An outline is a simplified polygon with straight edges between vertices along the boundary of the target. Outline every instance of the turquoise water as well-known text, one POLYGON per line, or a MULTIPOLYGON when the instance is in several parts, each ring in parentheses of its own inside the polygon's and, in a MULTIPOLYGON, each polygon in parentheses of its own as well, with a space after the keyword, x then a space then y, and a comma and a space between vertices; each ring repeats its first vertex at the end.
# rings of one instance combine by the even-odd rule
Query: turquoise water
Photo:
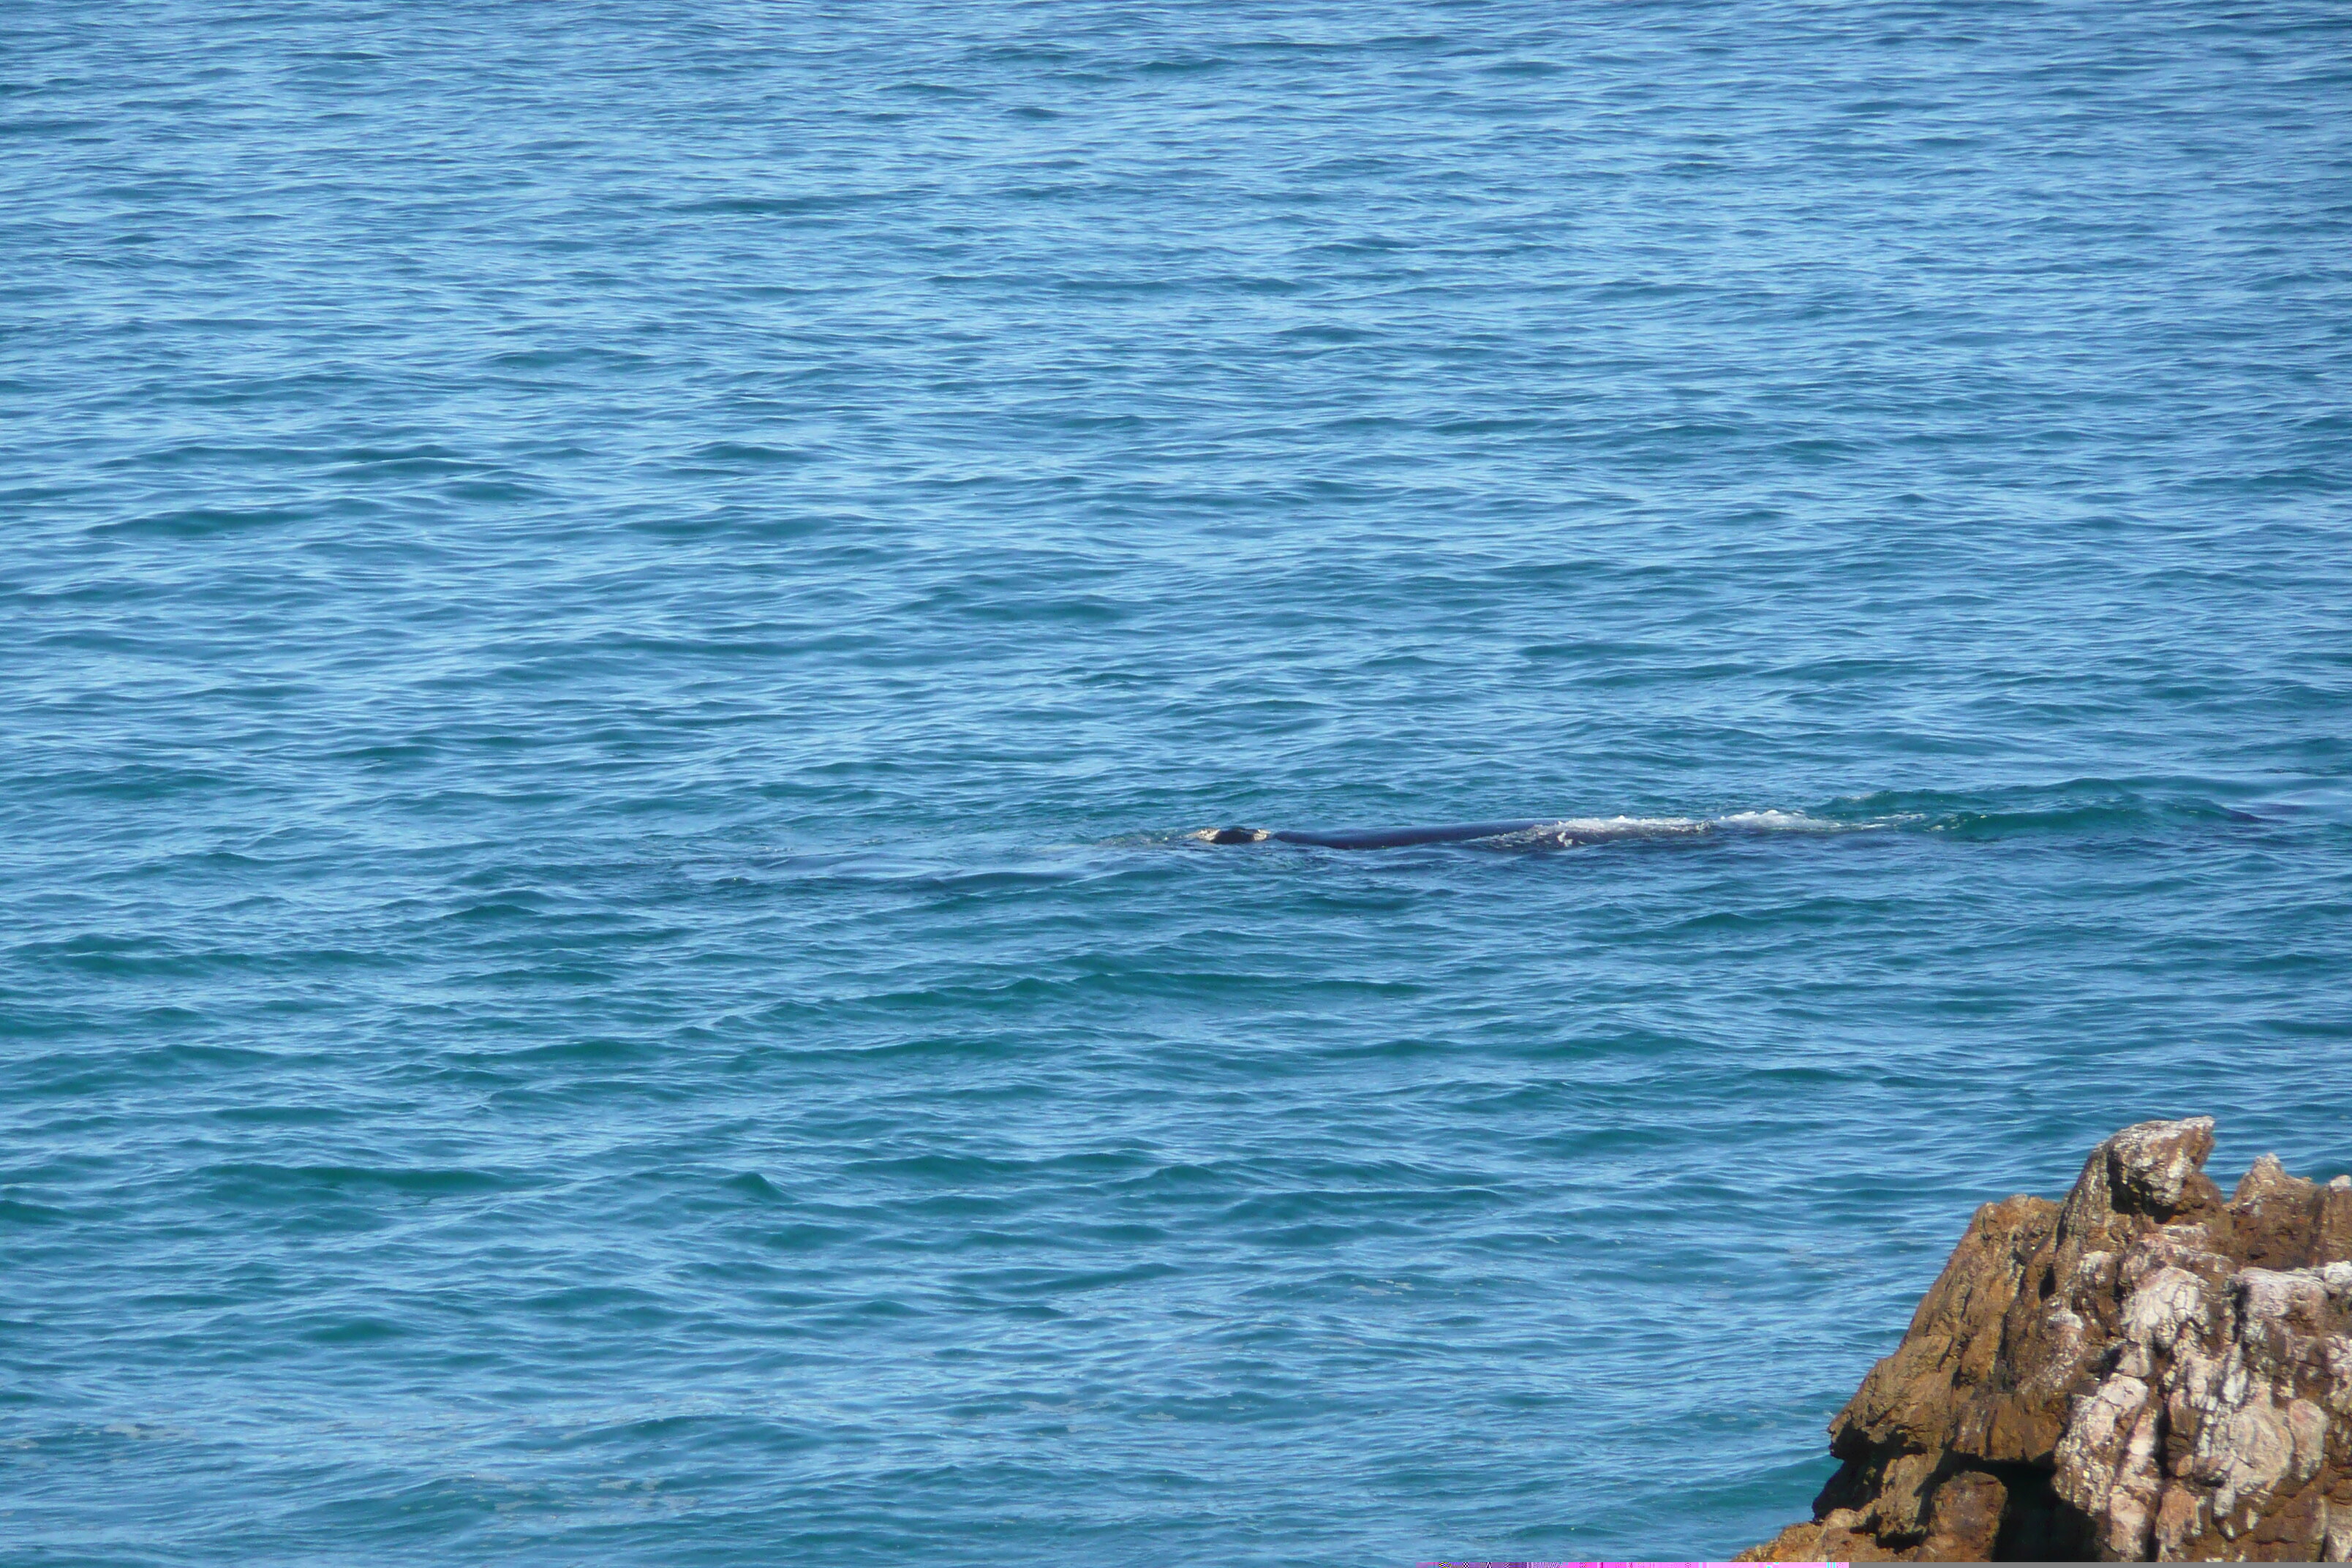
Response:
POLYGON ((0 39, 0 1560, 32 1564, 1405 1563, 1439 1558, 1721 1555, 1802 1514, 1828 1468, 1822 1431, 1984 1198, 2063 1188, 2091 1140, 2146 1115, 2215 1114, 2225 1178, 2266 1147, 2306 1174, 2352 1166, 2352 17, 2336 5, 792 5, 28 4, 0 39), (1202 826, 1374 827, 1517 816, 1580 820, 1559 835, 1360 853, 1188 839, 1202 826))

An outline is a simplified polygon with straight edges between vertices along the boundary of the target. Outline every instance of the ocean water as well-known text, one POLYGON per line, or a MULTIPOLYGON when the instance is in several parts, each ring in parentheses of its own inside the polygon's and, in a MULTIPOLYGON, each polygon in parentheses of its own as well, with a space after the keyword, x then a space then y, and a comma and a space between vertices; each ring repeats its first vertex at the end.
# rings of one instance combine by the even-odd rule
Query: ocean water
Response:
POLYGON ((0 1525, 6 1564, 1401 1564, 1442 1558, 1720 1556, 1801 1515, 1830 1468, 1822 1431, 1986 1198, 2063 1189, 2093 1140, 2148 1115, 2215 1114, 2225 1182, 2263 1148, 2324 1177, 2352 1156, 2352 16, 2338 4, 1015 3, 18 3, 0 24, 0 1525), (1202 826, 1375 827, 1516 816, 1570 824, 1504 840, 1360 853, 1187 837, 1202 826))

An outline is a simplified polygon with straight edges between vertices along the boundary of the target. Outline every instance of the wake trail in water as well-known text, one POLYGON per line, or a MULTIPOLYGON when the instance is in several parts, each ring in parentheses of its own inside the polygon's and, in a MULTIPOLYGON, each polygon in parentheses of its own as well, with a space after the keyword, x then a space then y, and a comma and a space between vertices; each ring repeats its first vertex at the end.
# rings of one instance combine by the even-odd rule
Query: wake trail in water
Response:
POLYGON ((1713 835, 1791 833, 1832 834, 1895 826, 1896 820, 1841 821, 1781 811, 1749 811, 1708 817, 1631 816, 1520 819, 1508 821, 1333 831, 1276 830, 1243 826, 1198 829, 1182 837, 1216 845, 1281 844, 1347 850, 1367 850, 1451 843, 1504 850, 1558 849, 1627 840, 1693 838, 1713 835))
POLYGON ((1708 816, 1591 816, 1357 829, 1302 830, 1237 826, 1201 828, 1175 836, 1181 839, 1223 846, 1276 844, 1343 850, 1368 850, 1449 844, 1495 850, 1562 849, 1618 842, 1790 835, 1822 836, 1897 831, 1979 840, 2054 834, 2068 837, 2162 833, 2225 826, 2273 824, 2271 816, 2173 792, 2145 792, 2095 780, 2076 780, 2054 786, 1997 790, 1969 795, 1886 793, 1842 799, 1821 810, 1745 810, 1708 816))

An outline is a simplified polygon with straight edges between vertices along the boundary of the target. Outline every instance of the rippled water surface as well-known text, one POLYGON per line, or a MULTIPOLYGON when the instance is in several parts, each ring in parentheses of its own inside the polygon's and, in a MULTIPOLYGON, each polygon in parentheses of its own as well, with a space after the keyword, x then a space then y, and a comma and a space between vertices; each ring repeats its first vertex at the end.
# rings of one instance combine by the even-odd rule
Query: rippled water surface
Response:
POLYGON ((2352 18, 2336 4, 66 4, 25 0, 0 35, 0 1559, 82 1564, 1406 1563, 1439 1557, 1721 1555, 1802 1514, 1828 1468, 1822 1430, 1984 1198, 2063 1187, 2092 1139, 2145 1115, 2216 1114, 2224 1180, 2263 1147, 2321 1176, 2352 1166, 2352 18), (1188 838, 1202 826, 1377 827, 1504 817, 1568 821, 1513 838, 1360 852, 1188 838))

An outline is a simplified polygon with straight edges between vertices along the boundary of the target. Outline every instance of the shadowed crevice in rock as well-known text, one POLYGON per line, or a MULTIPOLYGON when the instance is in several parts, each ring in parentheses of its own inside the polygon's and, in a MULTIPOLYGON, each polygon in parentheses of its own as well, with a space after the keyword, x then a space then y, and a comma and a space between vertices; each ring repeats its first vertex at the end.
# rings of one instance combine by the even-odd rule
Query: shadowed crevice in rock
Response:
POLYGON ((1831 1451, 1843 1464, 1815 1501, 1815 1518, 1741 1555, 1747 1561, 2200 1560, 2343 1561, 2352 1558, 2352 1180, 2320 1185, 2291 1176, 2264 1154, 2227 1198, 2202 1172, 2213 1143, 2210 1118, 2137 1123, 2099 1144, 2063 1203, 2020 1195, 1979 1208, 1895 1352, 1875 1365, 1831 1426, 1831 1451))

